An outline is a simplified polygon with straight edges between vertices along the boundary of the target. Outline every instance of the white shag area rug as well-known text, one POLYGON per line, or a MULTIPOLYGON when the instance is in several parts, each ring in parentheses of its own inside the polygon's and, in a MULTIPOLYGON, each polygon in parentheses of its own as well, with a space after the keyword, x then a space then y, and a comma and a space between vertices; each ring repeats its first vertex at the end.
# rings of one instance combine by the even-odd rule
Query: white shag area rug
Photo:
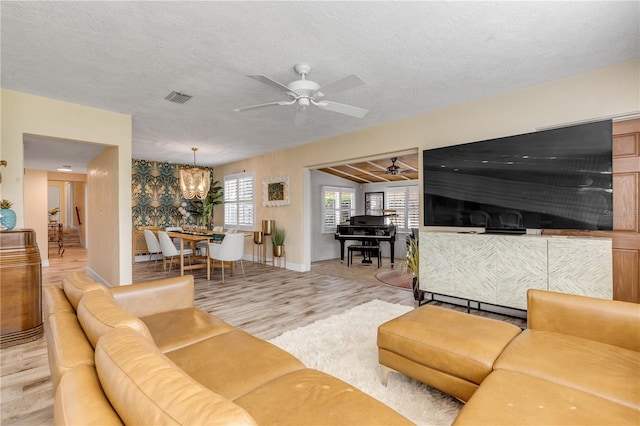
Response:
POLYGON ((341 314, 334 315, 303 327, 288 331, 269 341, 297 357, 308 367, 322 371, 339 378, 388 405, 418 425, 450 425, 457 415, 462 405, 459 401, 417 381, 398 373, 390 372, 387 387, 383 386, 381 382, 382 369, 378 363, 377 342, 377 330, 378 326, 413 309, 407 306, 375 300, 350 309, 341 314))

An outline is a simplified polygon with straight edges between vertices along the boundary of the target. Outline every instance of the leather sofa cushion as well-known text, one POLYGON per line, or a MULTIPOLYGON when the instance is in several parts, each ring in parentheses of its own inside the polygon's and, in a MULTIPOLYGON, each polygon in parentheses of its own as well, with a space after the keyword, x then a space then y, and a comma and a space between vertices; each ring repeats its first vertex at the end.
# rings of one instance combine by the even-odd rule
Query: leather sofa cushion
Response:
POLYGON ((96 368, 102 386, 111 404, 125 424, 155 425, 166 424, 200 425, 217 424, 252 425, 256 423, 245 410, 227 399, 207 389, 182 371, 157 349, 156 345, 131 329, 124 328, 114 330, 100 338, 95 352, 96 368))
POLYGON ((488 376, 463 408, 453 424, 458 426, 465 425, 479 426, 484 425, 496 426, 501 425, 565 425, 569 424, 580 425, 640 425, 640 411, 628 407, 597 396, 592 394, 524 374, 505 370, 496 370, 488 376))
POLYGON ((110 289, 111 293, 118 302, 121 307, 136 317, 143 317, 162 312, 170 311, 185 308, 193 308, 194 304, 194 280, 193 275, 179 276, 114 287, 110 289))
POLYGON ((87 338, 95 349, 98 340, 101 336, 115 328, 121 328, 126 327, 136 331, 150 340, 153 341, 151 334, 144 322, 122 309, 110 293, 96 291, 92 291, 84 295, 80 301, 77 311, 77 316, 87 338))
POLYGON ((82 365, 72 369, 63 377, 57 390, 54 405, 54 420, 56 425, 81 425, 86 426, 119 425, 123 424, 103 392, 94 366, 82 365))
POLYGON ((62 288, 55 286, 45 286, 42 288, 43 294, 43 317, 46 319, 49 315, 61 312, 68 312, 75 313, 75 310, 67 298, 62 288))
POLYGON ((414 424, 386 405, 346 383, 334 377, 319 371, 305 368, 280 377, 235 400, 237 404, 244 407, 260 425, 278 425, 282 424, 299 425, 404 425, 414 424))
POLYGON ((87 340, 74 312, 63 312, 58 313, 47 316, 44 321, 45 325, 45 338, 47 342, 49 366, 54 390, 56 389, 63 375, 73 368, 82 365, 94 365, 94 354, 93 349, 87 340))
POLYGON ((80 300, 84 295, 84 294, 92 291, 99 290, 106 293, 109 292, 108 288, 101 284, 93 280, 85 274, 80 272, 74 272, 67 274, 63 280, 63 288, 67 298, 76 311, 80 300))
POLYGON ((640 409, 640 353, 619 347, 568 335, 545 331, 526 330, 511 343, 496 361, 494 368, 515 371, 590 393, 636 409, 640 409))
POLYGON ((180 349, 166 353, 167 357, 175 363, 189 375, 212 391, 232 400, 284 374, 306 367, 294 356, 270 343, 257 338, 243 331, 235 330, 202 341, 180 349))
POLYGON ((528 289, 527 294, 528 320, 528 328, 560 333, 597 341, 640 352, 640 304, 546 291, 533 289, 528 289))
POLYGON ((185 308, 152 315, 140 318, 146 325, 159 349, 163 352, 172 351, 219 334, 228 332, 234 330, 232 326, 217 318, 201 310, 193 308, 185 308))
POLYGON ((522 331, 519 327, 505 322, 472 315, 434 306, 427 305, 409 312, 380 326, 378 330, 378 347, 400 355, 412 361, 442 372, 479 384, 491 371, 495 360, 509 342, 522 331))

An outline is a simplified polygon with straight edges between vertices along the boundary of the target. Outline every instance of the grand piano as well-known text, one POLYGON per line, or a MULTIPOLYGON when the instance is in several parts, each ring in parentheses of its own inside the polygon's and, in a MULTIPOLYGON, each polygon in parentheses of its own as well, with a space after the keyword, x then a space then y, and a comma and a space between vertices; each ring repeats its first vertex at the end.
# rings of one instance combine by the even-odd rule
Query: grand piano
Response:
POLYGON ((386 216, 360 215, 351 217, 349 225, 338 225, 335 237, 340 243, 340 259, 344 262, 345 246, 345 241, 357 241, 375 244, 383 241, 389 243, 390 247, 390 258, 392 268, 394 264, 394 249, 396 238, 396 229, 394 225, 386 225, 385 220, 386 216))

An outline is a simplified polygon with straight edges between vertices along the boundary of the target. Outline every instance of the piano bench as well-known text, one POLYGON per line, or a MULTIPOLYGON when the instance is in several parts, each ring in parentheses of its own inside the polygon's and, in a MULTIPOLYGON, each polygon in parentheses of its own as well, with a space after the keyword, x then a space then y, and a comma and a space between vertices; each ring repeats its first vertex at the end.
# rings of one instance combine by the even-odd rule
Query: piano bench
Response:
POLYGON ((353 252, 356 251, 362 252, 365 255, 369 255, 370 258, 373 254, 377 257, 378 267, 379 269, 381 265, 381 251, 379 245, 349 245, 348 248, 348 267, 353 262, 352 258, 353 256, 353 252))

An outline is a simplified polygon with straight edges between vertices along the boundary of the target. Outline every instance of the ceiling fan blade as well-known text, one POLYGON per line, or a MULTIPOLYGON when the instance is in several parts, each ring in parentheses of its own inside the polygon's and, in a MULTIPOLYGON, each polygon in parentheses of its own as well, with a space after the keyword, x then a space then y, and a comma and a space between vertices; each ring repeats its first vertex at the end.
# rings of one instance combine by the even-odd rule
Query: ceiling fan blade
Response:
POLYGON ((282 105, 284 106, 294 104, 295 100, 291 101, 280 101, 261 104, 260 104, 244 107, 234 109, 233 111, 238 112, 243 112, 248 110, 271 106, 282 105))
POLYGON ((331 95, 337 93, 360 86, 366 84, 361 78, 354 74, 351 75, 323 86, 316 90, 313 94, 314 96, 318 95, 319 96, 331 95))
POLYGON ((304 109, 298 108, 297 107, 294 122, 294 127, 303 127, 306 121, 306 114, 304 109))
POLYGON ((249 75, 247 76, 269 86, 273 87, 279 90, 289 93, 297 93, 290 89, 286 86, 266 76, 262 75, 249 75))
POLYGON ((351 116, 358 118, 362 118, 368 113, 367 109, 340 103, 329 101, 321 101, 316 103, 317 106, 322 109, 331 111, 351 116))

